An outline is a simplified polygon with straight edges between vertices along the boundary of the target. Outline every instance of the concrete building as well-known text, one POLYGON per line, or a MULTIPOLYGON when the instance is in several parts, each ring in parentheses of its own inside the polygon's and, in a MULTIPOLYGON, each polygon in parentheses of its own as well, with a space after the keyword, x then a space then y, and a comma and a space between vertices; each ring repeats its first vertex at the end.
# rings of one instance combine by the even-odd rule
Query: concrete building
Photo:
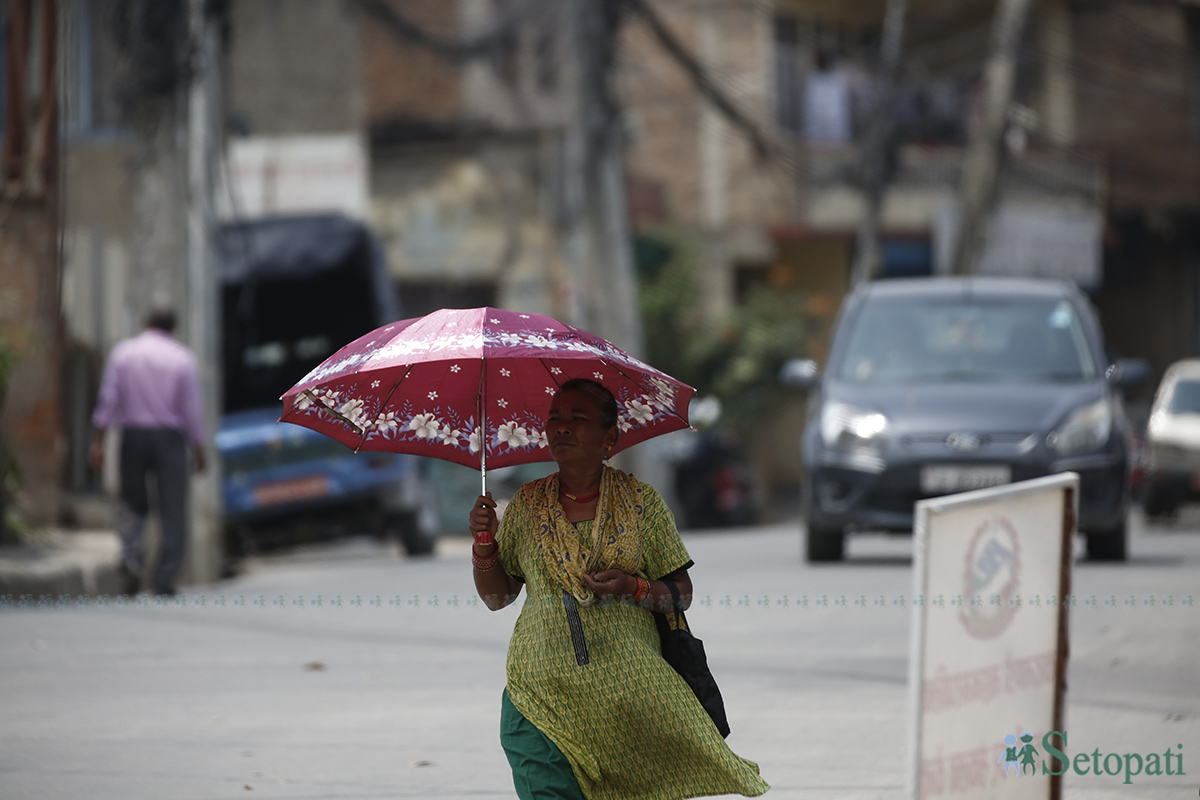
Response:
MULTIPOLYGON (((444 306, 500 305, 544 312, 594 330, 636 353, 640 339, 628 270, 627 232, 619 157, 606 114, 579 85, 597 79, 575 56, 586 16, 531 4, 498 14, 490 1, 378 3, 242 0, 204 8, 220 11, 221 156, 214 171, 213 221, 307 211, 339 211, 367 222, 384 243, 406 317, 444 306)), ((154 293, 171 295, 184 310, 180 331, 191 331, 202 306, 193 301, 187 221, 191 198, 187 93, 196 63, 178 60, 188 51, 188 4, 66 0, 62 3, 65 191, 62 305, 69 351, 62 515, 77 520, 87 516, 102 482, 86 468, 88 421, 104 359, 114 343, 136 331, 154 293)))
MULTIPOLYGON (((652 6, 723 91, 777 144, 770 157, 756 158, 747 134, 713 109, 645 25, 627 25, 621 83, 633 133, 626 158, 632 190, 654 201, 634 205, 636 230, 652 234, 666 224, 683 229, 703 248, 705 310, 716 320, 755 284, 797 293, 797 313, 807 317, 806 355, 822 360, 831 323, 852 279, 855 242, 864 214, 863 145, 880 79, 878 62, 886 2, 841 3, 824 0, 781 0, 775 3, 658 1, 652 6)), ((1020 48, 992 234, 980 271, 1073 279, 1090 292, 1117 352, 1149 358, 1157 370, 1197 349, 1200 184, 1197 180, 1198 16, 1193 4, 1049 1, 1034 5, 1020 48)), ((953 3, 910 0, 896 97, 896 133, 881 213, 882 276, 934 274, 950 269, 965 148, 980 124, 981 80, 998 2, 953 3)), ((800 421, 798 397, 754 447, 765 481, 780 485, 795 479, 798 461, 779 454, 778 441, 795 442, 800 421)))
MULTIPOLYGON (((849 281, 863 205, 859 174, 886 3, 825 0, 648 0, 646 6, 741 118, 720 111, 642 13, 586 0, 549 4, 485 0, 360 2, 232 0, 222 21, 223 155, 215 205, 225 217, 331 207, 367 220, 383 240, 408 315, 447 305, 517 305, 572 320, 637 351, 641 332, 631 300, 628 241, 675 236, 690 241, 700 262, 697 311, 715 325, 758 285, 797 295, 807 354, 821 359, 827 332, 849 281), (586 49, 614 35, 612 52, 586 49)), ((1194 3, 1048 0, 1037 5, 1023 39, 990 267, 1074 278, 1090 289, 1116 350, 1150 358, 1157 368, 1200 349, 1200 179, 1196 142, 1200 132, 1200 25, 1194 3), (1054 253, 1038 244, 1069 240, 1054 253)), ((100 489, 85 465, 87 422, 104 357, 115 342, 134 332, 153 291, 186 297, 186 65, 187 3, 60 0, 58 10, 62 152, 62 358, 62 386, 47 395, 62 407, 59 439, 25 455, 71 496, 100 489), (152 114, 134 114, 121 101, 138 92, 158 98, 152 114), (135 32, 118 7, 152 9, 135 32)), ((930 274, 944 267, 966 145, 976 125, 981 69, 989 48, 995 0, 911 0, 898 94, 898 134, 880 220, 884 275, 930 274)), ((799 401, 780 411, 753 449, 764 482, 774 489, 795 481, 799 401)), ((44 507, 81 515, 87 505, 49 499, 44 507)), ((5 430, 27 424, 29 407, 15 418, 11 399, 5 430)))

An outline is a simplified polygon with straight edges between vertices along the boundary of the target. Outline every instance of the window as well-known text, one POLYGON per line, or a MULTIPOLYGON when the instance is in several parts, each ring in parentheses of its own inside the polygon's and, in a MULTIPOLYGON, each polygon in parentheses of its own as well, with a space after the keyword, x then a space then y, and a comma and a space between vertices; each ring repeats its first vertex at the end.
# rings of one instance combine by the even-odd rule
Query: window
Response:
MULTIPOLYGON (((880 45, 878 28, 832 25, 781 13, 773 20, 774 110, 778 129, 816 145, 845 146, 861 140, 869 127, 874 108, 878 82, 876 74, 880 45)), ((961 144, 964 140, 964 110, 966 106, 966 82, 960 77, 933 74, 919 81, 902 81, 896 91, 894 111, 898 141, 927 144, 961 144)))
POLYGON ((1190 380, 1182 380, 1174 387, 1168 407, 1168 411, 1173 414, 1200 414, 1200 381, 1190 380))
POLYGON ((792 133, 816 144, 837 145, 849 144, 860 134, 871 97, 870 77, 865 67, 878 49, 877 35, 864 31, 824 25, 788 15, 776 15, 773 24, 776 121, 781 130, 792 133))
MULTIPOLYGON (((500 35, 500 39, 493 45, 490 54, 490 63, 497 76, 507 85, 515 86, 518 79, 518 39, 516 27, 510 26, 500 35)), ((513 0, 493 0, 493 19, 499 21, 501 25, 506 25, 511 17, 513 9, 513 0)))
POLYGON ((800 27, 797 18, 778 15, 774 19, 775 102, 775 113, 778 126, 784 131, 799 132, 801 123, 800 102, 802 95, 801 66, 803 59, 800 40, 800 27))
POLYGON ((537 31, 534 47, 534 57, 536 68, 537 88, 546 93, 553 93, 558 89, 559 70, 559 56, 557 46, 558 31, 554 27, 556 20, 548 20, 542 22, 537 31))
POLYGON ((1070 382, 1093 379, 1097 374, 1079 318, 1067 301, 1040 298, 984 299, 960 298, 938 299, 877 299, 864 306, 854 325, 848 348, 837 373, 842 380, 863 384, 893 383, 996 382, 1070 382))
POLYGON ((62 8, 65 23, 62 72, 64 79, 63 111, 65 131, 68 136, 93 136, 118 133, 126 128, 118 98, 117 86, 121 55, 115 37, 115 18, 119 0, 67 0, 62 8))

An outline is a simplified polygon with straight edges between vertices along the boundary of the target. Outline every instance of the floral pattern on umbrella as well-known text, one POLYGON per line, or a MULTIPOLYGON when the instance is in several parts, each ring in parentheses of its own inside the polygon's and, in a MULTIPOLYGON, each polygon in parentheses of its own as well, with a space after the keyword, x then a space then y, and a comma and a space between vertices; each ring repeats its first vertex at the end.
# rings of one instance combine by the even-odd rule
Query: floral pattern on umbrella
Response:
POLYGON ((635 358, 605 340, 542 315, 483 308, 460 310, 443 309, 427 316, 386 325, 341 348, 285 394, 282 420, 312 427, 355 449, 416 453, 480 468, 485 448, 487 467, 551 460, 543 427, 552 396, 569 378, 591 378, 607 386, 618 400, 620 439, 613 453, 662 433, 687 427, 687 407, 694 390, 635 358))

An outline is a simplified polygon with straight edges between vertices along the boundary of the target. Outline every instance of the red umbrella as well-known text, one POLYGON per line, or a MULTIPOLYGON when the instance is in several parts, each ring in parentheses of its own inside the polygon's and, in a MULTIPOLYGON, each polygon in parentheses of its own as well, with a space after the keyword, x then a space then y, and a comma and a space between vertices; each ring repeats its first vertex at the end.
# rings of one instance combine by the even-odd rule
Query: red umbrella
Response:
POLYGON ((562 383, 574 378, 591 378, 605 385, 618 400, 620 437, 613 453, 660 434, 688 427, 687 408, 694 389, 629 355, 606 340, 540 314, 514 312, 487 307, 471 309, 443 309, 420 318, 403 320, 376 329, 338 350, 284 395, 281 420, 315 429, 356 450, 400 452, 435 457, 480 469, 486 486, 486 468, 552 460, 543 427, 552 397, 562 383))

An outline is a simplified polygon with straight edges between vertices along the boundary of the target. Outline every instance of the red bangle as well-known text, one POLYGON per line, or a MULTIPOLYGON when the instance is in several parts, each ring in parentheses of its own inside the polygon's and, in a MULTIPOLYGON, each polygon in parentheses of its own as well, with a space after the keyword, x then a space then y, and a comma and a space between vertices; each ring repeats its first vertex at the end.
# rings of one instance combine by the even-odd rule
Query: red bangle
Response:
POLYGON ((472 563, 474 568, 479 571, 489 571, 498 565, 498 554, 487 557, 482 557, 472 554, 472 563))
POLYGON ((635 604, 639 604, 650 594, 650 582, 646 579, 635 576, 637 584, 637 588, 633 596, 633 601, 635 604))
POLYGON ((489 529, 480 532, 474 535, 474 540, 476 544, 494 544, 495 540, 493 532, 489 529))

